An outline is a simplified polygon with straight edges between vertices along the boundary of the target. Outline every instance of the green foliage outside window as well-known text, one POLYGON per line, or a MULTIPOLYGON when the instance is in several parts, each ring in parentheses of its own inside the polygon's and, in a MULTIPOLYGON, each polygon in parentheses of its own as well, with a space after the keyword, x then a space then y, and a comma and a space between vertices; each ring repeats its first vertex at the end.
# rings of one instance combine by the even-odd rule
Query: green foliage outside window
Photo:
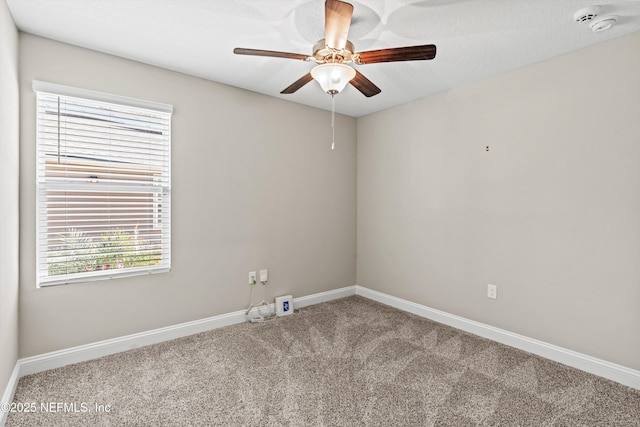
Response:
POLYGON ((56 236, 60 242, 56 258, 48 258, 48 272, 49 276, 87 272, 99 270, 107 270, 149 266, 160 264, 162 256, 161 246, 157 245, 150 245, 135 231, 116 229, 104 233, 98 237, 93 237, 80 230, 71 228, 68 232, 56 236))

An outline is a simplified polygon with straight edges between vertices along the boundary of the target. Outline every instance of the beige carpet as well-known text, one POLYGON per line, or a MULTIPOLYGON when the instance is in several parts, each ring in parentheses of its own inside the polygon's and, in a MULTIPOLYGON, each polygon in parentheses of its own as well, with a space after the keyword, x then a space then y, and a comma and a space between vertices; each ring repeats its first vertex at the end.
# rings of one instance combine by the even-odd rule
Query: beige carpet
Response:
POLYGON ((21 378, 14 402, 38 405, 35 413, 10 413, 7 426, 235 426, 363 426, 640 426, 640 392, 586 373, 397 310, 356 296, 301 309, 298 314, 257 325, 247 324, 237 325, 21 378), (41 412, 40 404, 44 403, 61 412, 41 412), (105 409, 110 405, 110 412, 96 412, 96 404, 105 409))

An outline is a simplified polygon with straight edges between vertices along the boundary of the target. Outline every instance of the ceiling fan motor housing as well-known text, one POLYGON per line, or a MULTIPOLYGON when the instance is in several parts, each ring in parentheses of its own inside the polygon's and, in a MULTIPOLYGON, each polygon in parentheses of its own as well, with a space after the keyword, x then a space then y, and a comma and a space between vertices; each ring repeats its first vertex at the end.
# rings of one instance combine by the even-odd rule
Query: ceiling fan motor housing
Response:
POLYGON ((344 49, 338 50, 329 48, 326 44, 325 39, 322 39, 315 44, 313 48, 313 59, 319 64, 336 62, 339 63, 347 63, 352 62, 355 49, 353 43, 347 40, 344 49))

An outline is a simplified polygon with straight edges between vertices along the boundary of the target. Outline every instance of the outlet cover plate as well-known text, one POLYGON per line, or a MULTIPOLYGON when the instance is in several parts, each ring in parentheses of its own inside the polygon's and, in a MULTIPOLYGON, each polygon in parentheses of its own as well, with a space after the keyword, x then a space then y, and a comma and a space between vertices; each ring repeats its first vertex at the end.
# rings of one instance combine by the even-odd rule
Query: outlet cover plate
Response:
POLYGON ((497 299, 497 287, 496 285, 488 284, 487 287, 487 297, 493 299, 497 299))
POLYGON ((268 281, 268 270, 266 269, 264 269, 259 271, 260 277, 260 282, 264 283, 268 281))

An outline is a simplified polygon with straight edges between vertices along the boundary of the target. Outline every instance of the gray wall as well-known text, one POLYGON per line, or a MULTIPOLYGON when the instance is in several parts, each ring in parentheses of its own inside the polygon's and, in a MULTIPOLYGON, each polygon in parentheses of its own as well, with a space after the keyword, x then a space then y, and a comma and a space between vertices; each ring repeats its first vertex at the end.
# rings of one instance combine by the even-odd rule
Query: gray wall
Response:
POLYGON ((0 397, 4 391, 18 358, 18 263, 19 237, 18 233, 19 217, 18 203, 19 199, 19 120, 18 67, 18 32, 4 0, 0 0, 0 352, 0 397))
POLYGON ((336 128, 337 151, 330 151, 331 133, 327 112, 33 36, 20 33, 21 147, 20 355, 24 357, 247 308, 249 298, 248 271, 269 268, 268 297, 289 294, 302 296, 355 284, 356 214, 356 119, 337 115, 336 128), (168 274, 35 289, 35 95, 30 87, 34 79, 167 103, 174 105, 172 149, 172 239, 173 270, 168 274))
POLYGON ((366 287, 636 369, 640 369, 640 153, 640 32, 628 36, 358 120, 358 240, 357 283, 366 287), (498 300, 486 298, 487 283, 498 285, 498 300))
MULTIPOLYGON (((326 112, 32 36, 20 34, 21 88, 20 358, 245 308, 249 294, 245 274, 251 269, 270 268, 270 297, 291 292, 296 297, 356 283, 356 138, 357 142, 357 284, 640 370, 639 310, 640 234, 639 102, 640 37, 639 33, 361 119, 337 117, 338 151, 330 152, 326 112), (42 80, 173 104, 173 270, 171 274, 36 289, 34 270, 35 108, 31 80, 42 80), (486 299, 486 283, 498 284, 498 300, 486 299)), ((15 320, 1 330, 8 331, 9 352, 3 349, 3 372, 6 353, 15 364, 15 320)), ((2 180, 2 196, 15 197, 15 161, 13 176, 2 180)), ((2 66, 15 70, 15 53, 5 54, 6 37, 2 33, 2 66)), ((3 277, 2 291, 12 290, 3 277)), ((10 308, 15 316, 15 290, 10 308)), ((2 150, 11 149, 3 136, 2 150)), ((2 263, 15 261, 3 254, 2 263)))

